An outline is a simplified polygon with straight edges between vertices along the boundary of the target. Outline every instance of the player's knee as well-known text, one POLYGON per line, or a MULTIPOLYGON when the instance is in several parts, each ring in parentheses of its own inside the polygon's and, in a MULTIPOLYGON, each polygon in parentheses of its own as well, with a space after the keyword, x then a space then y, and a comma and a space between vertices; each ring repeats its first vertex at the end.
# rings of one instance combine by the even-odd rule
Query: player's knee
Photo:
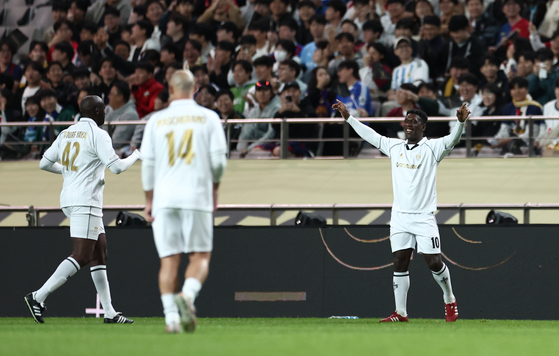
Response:
POLYGON ((432 255, 428 257, 426 257, 426 262, 428 266, 429 269, 436 272, 441 270, 443 266, 442 260, 440 255, 432 255))

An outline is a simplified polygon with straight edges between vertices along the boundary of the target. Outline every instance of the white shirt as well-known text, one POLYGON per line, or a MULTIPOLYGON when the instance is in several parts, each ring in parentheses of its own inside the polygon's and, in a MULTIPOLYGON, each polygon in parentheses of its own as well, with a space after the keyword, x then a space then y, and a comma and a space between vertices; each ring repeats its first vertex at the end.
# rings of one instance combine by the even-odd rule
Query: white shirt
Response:
MULTIPOLYGON (((192 100, 174 100, 167 109, 162 110, 153 115, 146 126, 142 143, 143 169, 150 165, 154 172, 152 213, 156 216, 158 209, 173 208, 213 212, 213 176, 211 164, 211 156, 215 154, 225 155, 227 151, 225 135, 219 117, 215 112, 199 106, 192 100)), ((144 190, 151 190, 147 186, 144 178, 144 190)))
POLYGON ((431 213, 437 210, 436 180, 437 172, 436 168, 440 162, 452 149, 459 140, 464 123, 458 123, 449 135, 438 139, 430 139, 424 138, 415 145, 408 145, 406 140, 395 139, 381 136, 372 129, 364 125, 350 115, 348 122, 362 138, 377 148, 391 159, 394 202, 392 207, 393 211, 408 213, 431 213))
MULTIPOLYGON (((559 111, 557 108, 557 100, 552 100, 544 105, 543 110, 543 115, 549 117, 559 117, 559 111)), ((549 133, 555 129, 559 124, 559 120, 545 120, 546 126, 546 132, 549 133)))
POLYGON ((24 90, 23 94, 22 95, 21 105, 22 109, 22 113, 25 114, 26 110, 25 109, 25 104, 28 98, 32 97, 33 96, 38 92, 41 87, 39 86, 38 86, 35 88, 30 88, 28 85, 24 90))
POLYGON ((110 136, 107 132, 99 128, 91 118, 81 118, 79 122, 62 131, 51 146, 44 154, 43 158, 53 163, 61 161, 64 182, 60 197, 60 207, 77 206, 88 206, 102 208, 103 202, 104 179, 106 167, 115 164, 119 159, 114 150, 110 136))
POLYGON ((411 83, 417 86, 422 82, 429 83, 429 68, 426 62, 419 58, 414 58, 410 63, 406 64, 402 64, 395 68, 393 72, 392 77, 391 89, 395 90, 399 89, 400 85, 406 83, 411 83))

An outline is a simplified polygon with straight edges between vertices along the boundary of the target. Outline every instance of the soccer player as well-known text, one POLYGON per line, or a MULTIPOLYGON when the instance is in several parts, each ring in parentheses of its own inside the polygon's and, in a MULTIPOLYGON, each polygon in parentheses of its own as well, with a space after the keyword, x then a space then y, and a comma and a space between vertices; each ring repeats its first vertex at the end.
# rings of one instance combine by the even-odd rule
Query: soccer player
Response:
POLYGON ((118 174, 125 171, 137 160, 141 158, 139 150, 122 161, 115 153, 111 139, 107 132, 98 127, 105 122, 105 105, 99 96, 90 95, 85 97, 80 105, 82 116, 78 122, 60 133, 52 145, 44 154, 39 167, 49 172, 62 175, 64 180, 59 203, 64 213, 70 220, 70 232, 73 248, 72 254, 61 262, 53 274, 40 289, 25 296, 25 300, 36 322, 44 323, 43 314, 46 309, 44 302, 49 295, 64 284, 72 275, 91 262, 91 275, 104 310, 104 323, 133 323, 133 320, 127 318, 113 308, 106 268, 107 251, 106 238, 102 218, 104 179, 105 170, 107 166, 113 173, 118 174))
POLYGON ((169 92, 173 100, 168 108, 157 113, 149 121, 145 130, 142 145, 143 162, 142 167, 142 179, 146 197, 145 215, 152 224, 155 243, 161 262, 159 277, 159 285, 165 318, 167 333, 180 333, 183 329, 188 332, 194 332, 197 323, 194 302, 207 276, 213 243, 213 225, 212 214, 217 205, 218 188, 226 163, 227 146, 224 132, 217 113, 197 105, 193 98, 195 84, 193 74, 188 70, 179 70, 173 74, 169 83, 169 92), (185 280, 180 294, 174 295, 180 261, 183 253, 188 255, 189 263, 185 273, 185 280))
POLYGON ((460 138, 465 121, 470 113, 465 103, 458 109, 456 114, 458 121, 449 135, 439 139, 427 139, 424 135, 428 118, 423 111, 416 109, 409 110, 405 116, 404 129, 406 140, 395 139, 384 137, 351 116, 345 105, 339 101, 333 106, 364 140, 376 147, 391 159, 394 201, 392 208, 390 227, 390 241, 393 254, 394 270, 393 284, 396 306, 395 312, 380 322, 407 322, 407 295, 410 283, 408 268, 413 250, 417 244, 418 253, 422 254, 435 279, 443 291, 446 322, 454 322, 458 317, 456 299, 453 293, 449 270, 441 259, 440 236, 434 213, 437 209, 436 188, 436 169, 441 160, 448 155, 460 138))

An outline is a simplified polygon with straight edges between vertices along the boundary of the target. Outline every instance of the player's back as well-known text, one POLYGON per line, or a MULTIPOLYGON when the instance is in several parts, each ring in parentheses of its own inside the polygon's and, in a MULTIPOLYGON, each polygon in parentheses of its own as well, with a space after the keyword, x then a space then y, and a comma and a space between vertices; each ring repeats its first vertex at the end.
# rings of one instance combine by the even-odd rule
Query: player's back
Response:
MULTIPOLYGON (((103 202, 104 174, 106 166, 99 157, 97 144, 99 140, 111 142, 107 132, 99 128, 93 120, 88 118, 81 118, 79 122, 61 132, 51 147, 45 153, 44 157, 53 162, 60 160, 62 167, 62 173, 64 181, 60 199, 61 207, 72 206, 85 206, 102 207, 103 202)), ((114 155, 113 159, 118 161, 118 157, 114 155)))
POLYGON ((146 160, 154 161, 155 178, 153 210, 164 208, 176 208, 205 211, 213 211, 211 153, 223 150, 223 140, 218 135, 224 136, 223 129, 217 114, 196 104, 193 100, 174 100, 169 107, 155 115, 149 120, 142 146, 142 152, 146 160))

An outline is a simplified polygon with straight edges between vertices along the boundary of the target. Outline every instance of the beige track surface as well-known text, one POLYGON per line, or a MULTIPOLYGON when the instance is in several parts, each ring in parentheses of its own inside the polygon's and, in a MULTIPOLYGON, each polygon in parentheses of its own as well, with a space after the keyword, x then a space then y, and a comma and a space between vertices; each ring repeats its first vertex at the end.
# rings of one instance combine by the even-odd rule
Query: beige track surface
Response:
MULTIPOLYGON (((389 159, 359 159, 355 160, 230 160, 220 190, 220 204, 275 204, 392 203, 390 163, 389 159)), ((557 203, 559 194, 559 160, 554 158, 471 159, 447 158, 438 167, 438 203, 557 203)), ((58 206, 62 180, 61 176, 41 171, 37 161, 21 162, 0 162, 0 204, 11 205, 58 206)), ((117 176, 107 170, 104 205, 142 204, 144 200, 141 182, 141 163, 137 163, 127 171, 117 176)), ((559 211, 532 211, 531 223, 559 223, 559 211)), ((484 223, 486 211, 472 211, 467 214, 467 223, 484 223)), ((16 213, 2 221, 1 226, 22 225, 21 217, 15 218, 16 213)), ((511 212, 522 221, 522 212, 511 212)), ((456 216, 446 223, 458 223, 456 216)), ((254 224, 263 223, 255 217, 254 224)), ((248 220, 244 224, 253 224, 248 220)))

